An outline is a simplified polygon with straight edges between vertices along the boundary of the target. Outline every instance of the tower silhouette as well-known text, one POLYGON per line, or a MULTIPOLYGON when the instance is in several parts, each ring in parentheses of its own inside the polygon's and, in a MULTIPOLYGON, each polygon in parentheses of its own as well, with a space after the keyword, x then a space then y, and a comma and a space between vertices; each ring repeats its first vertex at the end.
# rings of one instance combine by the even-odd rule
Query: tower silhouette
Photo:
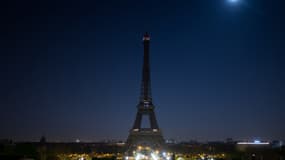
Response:
POLYGON ((141 91, 139 100, 139 104, 137 106, 138 111, 137 112, 135 121, 133 126, 129 133, 129 134, 126 145, 127 147, 127 152, 132 152, 138 146, 145 146, 149 147, 153 149, 159 149, 163 148, 164 144, 164 141, 161 130, 159 129, 154 110, 156 108, 155 107, 152 102, 151 89, 151 83, 149 55, 150 37, 147 32, 143 38, 144 51, 143 66, 142 74, 141 91), (146 128, 142 127, 142 122, 143 116, 147 116, 149 120, 150 126, 146 128))

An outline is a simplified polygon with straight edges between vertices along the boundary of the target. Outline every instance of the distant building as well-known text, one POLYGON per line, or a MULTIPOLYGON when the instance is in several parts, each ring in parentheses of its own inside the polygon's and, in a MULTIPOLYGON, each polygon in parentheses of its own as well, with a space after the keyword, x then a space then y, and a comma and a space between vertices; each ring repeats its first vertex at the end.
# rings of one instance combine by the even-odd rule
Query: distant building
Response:
POLYGON ((273 148, 280 148, 284 146, 285 146, 284 142, 279 140, 275 140, 271 142, 272 149, 273 148))
POLYGON ((234 144, 235 143, 233 139, 234 138, 227 138, 225 142, 228 144, 234 144))
POLYGON ((46 142, 46 137, 44 136, 43 135, 40 139, 40 143, 43 144, 47 143, 46 142))
POLYGON ((237 142, 237 149, 241 150, 245 150, 249 148, 266 148, 271 146, 270 143, 271 142, 256 140, 252 141, 243 141, 237 142))

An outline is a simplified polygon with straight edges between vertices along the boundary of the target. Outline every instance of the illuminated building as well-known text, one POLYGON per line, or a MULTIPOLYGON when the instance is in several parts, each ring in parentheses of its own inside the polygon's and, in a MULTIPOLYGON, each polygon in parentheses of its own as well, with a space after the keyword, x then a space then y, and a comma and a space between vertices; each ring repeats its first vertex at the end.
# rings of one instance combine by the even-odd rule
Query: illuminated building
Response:
POLYGON ((269 148, 271 146, 269 142, 264 142, 259 140, 255 140, 253 141, 237 142, 237 149, 240 150, 246 150, 250 148, 269 148))
POLYGON ((268 145, 271 143, 267 142, 262 142, 258 140, 256 140, 252 142, 239 142, 236 144, 241 145, 268 145))

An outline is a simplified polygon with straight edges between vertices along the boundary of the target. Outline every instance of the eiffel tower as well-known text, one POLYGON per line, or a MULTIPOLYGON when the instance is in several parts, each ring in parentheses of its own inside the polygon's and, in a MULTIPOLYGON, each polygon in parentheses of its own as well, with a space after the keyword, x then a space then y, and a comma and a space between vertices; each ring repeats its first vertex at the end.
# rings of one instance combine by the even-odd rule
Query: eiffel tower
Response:
POLYGON ((149 57, 149 53, 150 37, 147 32, 143 38, 144 51, 143 68, 142 73, 141 92, 140 96, 139 103, 137 106, 138 111, 137 112, 135 121, 133 126, 129 133, 129 135, 126 143, 127 151, 131 153, 134 150, 139 146, 142 146, 149 147, 156 150, 164 148, 164 141, 161 130, 158 126, 158 125, 154 111, 155 107, 152 102, 151 89, 150 66, 149 57), (142 125, 142 120, 143 116, 148 116, 148 119, 150 124, 148 128, 144 128, 142 125))

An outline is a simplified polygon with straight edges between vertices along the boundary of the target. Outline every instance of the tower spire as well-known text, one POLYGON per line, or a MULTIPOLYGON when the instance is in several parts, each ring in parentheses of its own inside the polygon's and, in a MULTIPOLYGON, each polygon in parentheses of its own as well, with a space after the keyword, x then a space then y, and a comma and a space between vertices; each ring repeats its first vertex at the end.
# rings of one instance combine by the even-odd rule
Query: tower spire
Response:
POLYGON ((145 33, 143 37, 144 52, 143 65, 142 77, 141 88, 140 103, 146 103, 144 102, 151 103, 152 103, 151 88, 150 68, 149 55, 150 37, 148 33, 145 33))

